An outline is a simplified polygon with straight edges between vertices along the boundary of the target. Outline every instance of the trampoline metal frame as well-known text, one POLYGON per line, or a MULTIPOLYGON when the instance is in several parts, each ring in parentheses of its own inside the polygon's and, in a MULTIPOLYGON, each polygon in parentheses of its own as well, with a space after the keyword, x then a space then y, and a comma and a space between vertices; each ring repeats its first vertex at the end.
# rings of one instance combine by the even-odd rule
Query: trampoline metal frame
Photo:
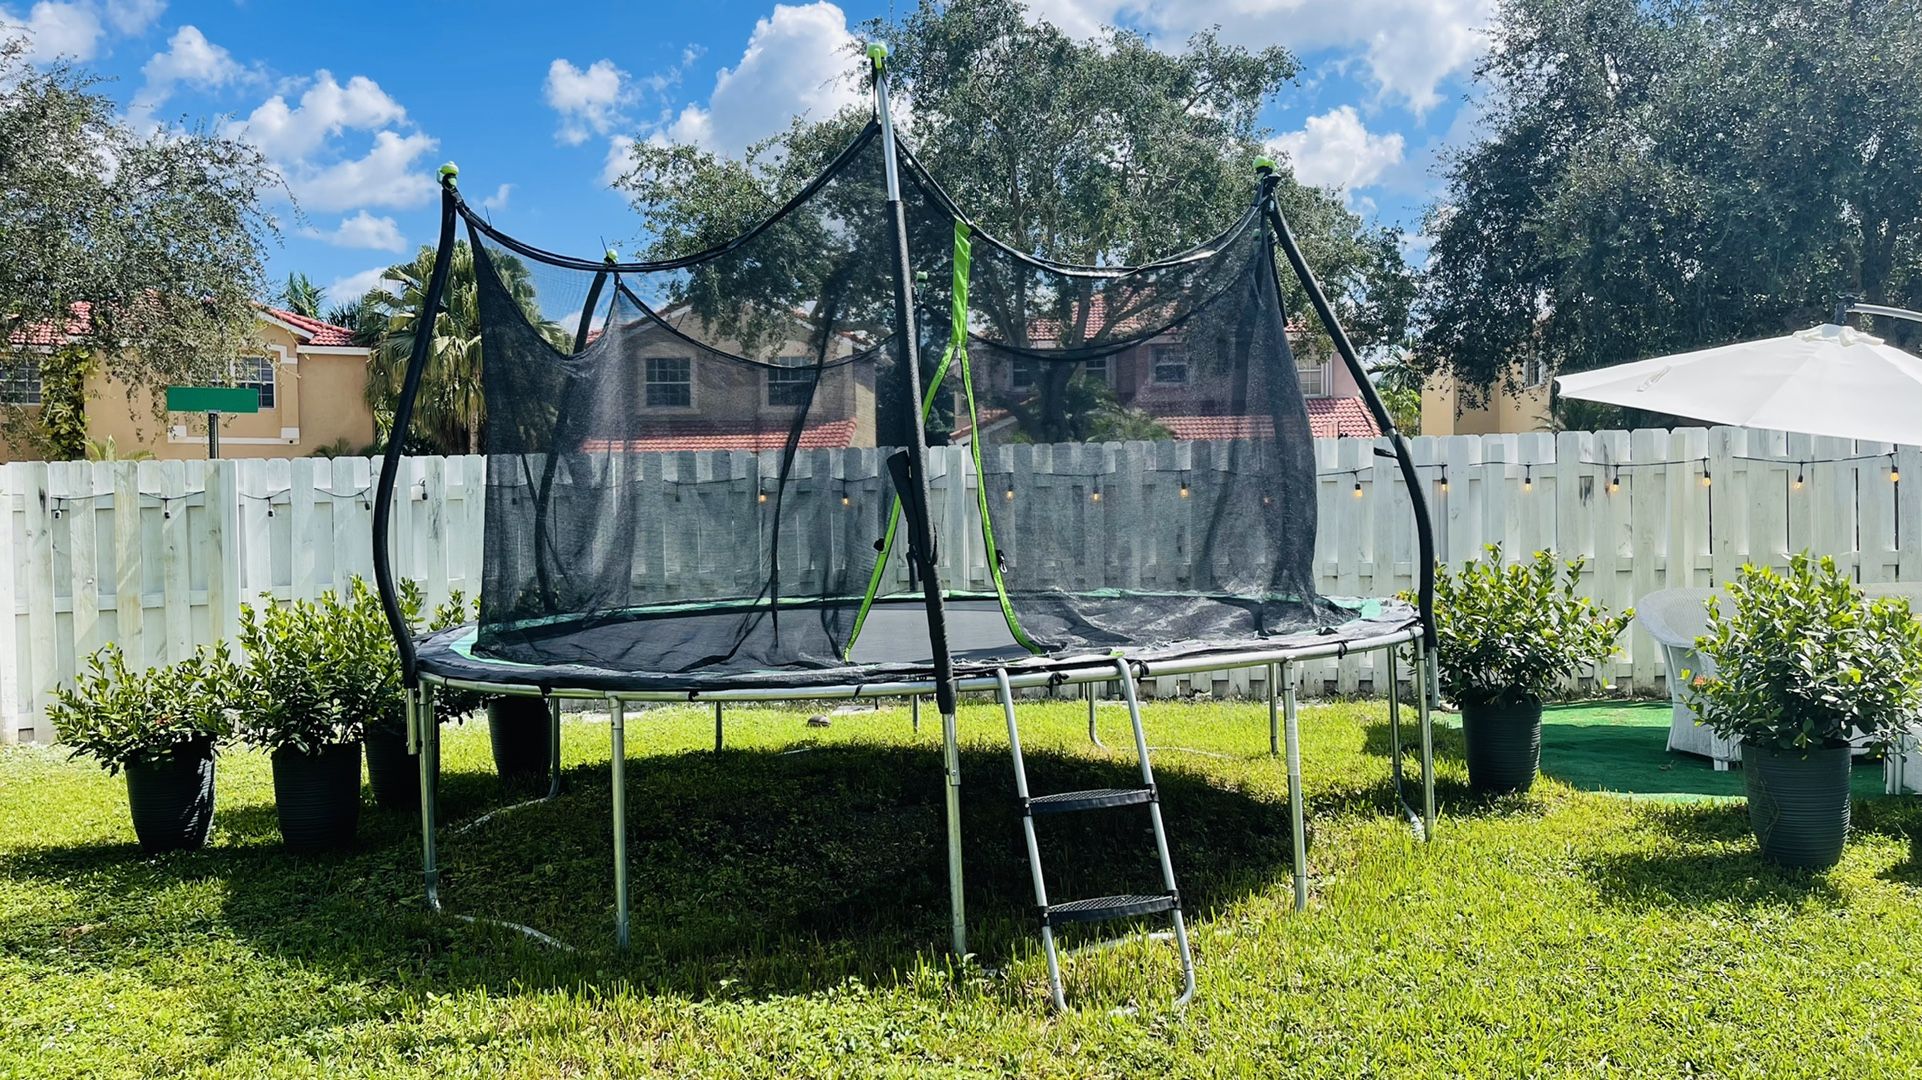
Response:
MULTIPOLYGON (((1308 890, 1305 812, 1293 667, 1301 662, 1384 651, 1390 706, 1389 743, 1392 781, 1398 808, 1425 841, 1433 837, 1435 818, 1432 719, 1426 690, 1433 661, 1419 625, 1363 640, 1165 659, 1125 661, 1134 680, 1254 668, 1267 668, 1270 723, 1279 717, 1287 774, 1295 909, 1306 909, 1308 890), (1418 708, 1421 805, 1408 801, 1403 772, 1397 650, 1408 645, 1414 654, 1413 686, 1418 708)), ((548 798, 559 792, 560 699, 607 703, 611 741, 610 774, 617 945, 626 949, 630 939, 627 839, 626 711, 634 703, 712 703, 718 711, 723 704, 908 697, 912 703, 935 690, 933 679, 817 687, 698 690, 610 691, 539 687, 523 683, 453 679, 422 671, 419 686, 409 694, 409 737, 420 748, 423 875, 429 907, 440 911, 436 779, 439 768, 439 725, 433 698, 442 689, 512 696, 544 696, 551 702, 554 783, 548 798)), ((958 737, 953 711, 941 715, 952 945, 956 955, 967 955, 960 803, 961 780, 958 737)), ((1007 671, 1005 684, 1013 690, 1091 685, 1118 681, 1115 657, 1007 671)), ((998 693, 1004 683, 991 673, 957 675, 953 686, 957 693, 998 693)))

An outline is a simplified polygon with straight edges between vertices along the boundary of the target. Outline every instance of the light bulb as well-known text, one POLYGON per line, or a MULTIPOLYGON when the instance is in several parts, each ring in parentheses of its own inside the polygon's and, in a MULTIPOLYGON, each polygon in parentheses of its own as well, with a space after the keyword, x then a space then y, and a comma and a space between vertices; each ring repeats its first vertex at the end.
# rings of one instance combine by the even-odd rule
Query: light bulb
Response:
POLYGON ((1364 497, 1364 490, 1358 476, 1354 483, 1352 495, 1358 499, 1364 497))

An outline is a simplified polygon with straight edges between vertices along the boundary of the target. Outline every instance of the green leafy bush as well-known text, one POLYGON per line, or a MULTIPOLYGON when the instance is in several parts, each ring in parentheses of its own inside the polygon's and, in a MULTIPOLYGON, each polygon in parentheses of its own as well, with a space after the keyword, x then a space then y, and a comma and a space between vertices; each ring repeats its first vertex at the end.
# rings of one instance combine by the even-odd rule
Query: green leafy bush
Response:
MULTIPOLYGON (((289 747, 312 753, 327 745, 356 741, 371 727, 400 726, 404 700, 397 654, 377 595, 358 577, 343 596, 329 592, 316 600, 242 607, 240 642, 246 655, 245 678, 246 721, 242 733, 249 743, 267 749, 289 747)), ((421 602, 418 587, 408 582, 402 589, 403 609, 416 616, 421 602)))
POLYGON ((1715 675, 1689 674, 1691 702, 1705 724, 1724 737, 1789 751, 1840 745, 1861 734, 1882 740, 1893 733, 1896 724, 1922 706, 1922 629, 1903 598, 1878 598, 1871 603, 1826 555, 1818 560, 1798 552, 1785 575, 1764 567, 1745 566, 1738 580, 1728 586, 1731 610, 1724 612, 1720 596, 1709 600, 1709 632, 1696 641, 1696 650, 1715 663, 1715 675))
POLYGON ((232 699, 239 672, 221 646, 203 646, 189 659, 136 672, 129 669, 119 647, 111 644, 95 653, 73 688, 59 690, 47 712, 60 741, 73 748, 73 756, 93 756, 112 774, 134 763, 159 763, 180 749, 203 743, 217 744, 233 733, 232 699))
POLYGON ((1584 670, 1613 656, 1617 640, 1633 615, 1632 609, 1615 616, 1588 598, 1575 595, 1584 559, 1561 564, 1547 551, 1538 551, 1530 562, 1503 565, 1500 546, 1490 544, 1483 559, 1469 561, 1456 572, 1439 566, 1435 588, 1436 626, 1442 692, 1458 705, 1538 703, 1554 695, 1584 670))

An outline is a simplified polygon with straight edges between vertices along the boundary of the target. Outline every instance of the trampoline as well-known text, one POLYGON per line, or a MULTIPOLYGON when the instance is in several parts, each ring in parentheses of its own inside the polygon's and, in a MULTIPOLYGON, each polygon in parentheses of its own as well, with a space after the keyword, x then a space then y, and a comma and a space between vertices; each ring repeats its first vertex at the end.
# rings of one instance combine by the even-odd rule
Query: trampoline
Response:
MULTIPOLYGON (((1026 255, 982 230, 893 135, 884 49, 870 49, 875 114, 817 176, 764 218, 689 256, 649 261, 567 258, 514 239, 464 203, 452 165, 442 169, 441 235, 422 310, 438 312, 455 256, 471 258, 484 361, 485 507, 477 622, 416 638, 401 617, 390 560, 389 513, 400 457, 432 349, 433 320, 422 316, 377 485, 374 568, 409 683, 409 731, 426 779, 439 767, 435 696, 451 690, 548 698, 558 776, 561 699, 602 701, 611 721, 616 938, 628 939, 624 727, 631 702, 714 702, 718 748, 726 702, 898 697, 933 700, 942 721, 953 949, 966 954, 955 696, 988 692, 1003 705, 1055 1002, 1063 1005, 1053 929, 1068 922, 1168 913, 1192 994, 1192 964, 1136 696, 1141 679, 1243 668, 1267 669, 1271 750, 1286 755, 1297 906, 1307 893, 1293 671, 1303 661, 1379 650, 1392 688, 1402 648, 1415 660, 1422 793, 1404 797, 1398 696, 1391 693, 1391 760, 1400 808, 1426 836, 1435 818, 1430 735, 1432 540, 1412 462, 1275 203, 1273 163, 1257 162, 1245 208, 1216 237, 1141 267, 1075 266, 1026 255), (1419 600, 1325 598, 1314 590, 1317 482, 1312 435, 1286 328, 1280 276, 1285 263, 1355 378, 1410 492, 1419 556, 1419 600), (1022 691, 1110 683, 1127 702, 1143 783, 1135 789, 1029 795, 1016 715, 1022 691), (1146 807, 1165 880, 1140 894, 1049 903, 1033 822, 1035 815, 1146 807)), ((439 909, 434 784, 422 783, 422 839, 427 900, 439 909)))

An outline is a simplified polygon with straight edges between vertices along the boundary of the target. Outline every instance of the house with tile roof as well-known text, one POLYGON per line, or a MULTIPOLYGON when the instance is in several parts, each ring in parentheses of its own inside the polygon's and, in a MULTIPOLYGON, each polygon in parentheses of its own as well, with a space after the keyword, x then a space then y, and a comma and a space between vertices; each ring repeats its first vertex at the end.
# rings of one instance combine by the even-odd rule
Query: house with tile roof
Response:
MULTIPOLYGON (((256 389, 261 406, 258 414, 222 416, 220 445, 222 457, 297 457, 341 450, 356 454, 374 441, 374 416, 364 396, 370 350, 354 344, 350 330, 282 309, 261 305, 251 347, 228 361, 226 385, 256 389)), ((121 456, 144 450, 161 459, 198 459, 207 455, 206 417, 158 412, 158 390, 130 387, 97 370, 88 382, 87 439, 103 443, 110 439, 121 456)), ((33 411, 43 404, 39 358, 85 326, 78 322, 56 332, 48 326, 21 328, 12 337, 13 352, 0 377, 0 408, 33 411)), ((30 456, 28 447, 11 445, 0 436, 0 462, 30 456)), ((84 305, 75 305, 74 321, 90 317, 84 305)))

